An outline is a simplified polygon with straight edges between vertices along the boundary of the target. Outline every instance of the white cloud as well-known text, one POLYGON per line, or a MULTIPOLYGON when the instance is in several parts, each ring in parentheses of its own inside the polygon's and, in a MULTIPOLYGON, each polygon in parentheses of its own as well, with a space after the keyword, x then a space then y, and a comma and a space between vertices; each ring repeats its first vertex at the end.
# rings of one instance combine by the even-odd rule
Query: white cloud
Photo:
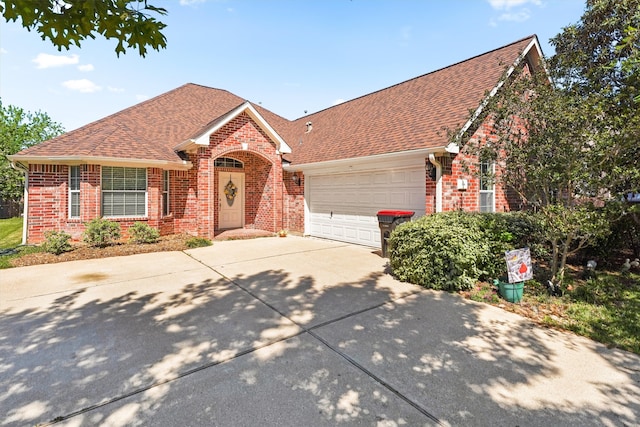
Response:
POLYGON ((78 70, 85 72, 92 71, 94 70, 94 66, 91 64, 84 64, 78 66, 78 70))
POLYGON ((524 5, 530 3, 537 6, 542 6, 542 0, 487 0, 493 9, 498 10, 508 10, 512 8, 524 5))
POLYGON ((334 99, 332 106, 335 106, 345 102, 345 99, 339 98, 335 100, 334 99))
POLYGON ((135 97, 138 102, 142 102, 149 99, 149 95, 137 94, 135 97))
POLYGON ((532 16, 529 10, 525 8, 518 12, 512 13, 507 13, 501 14, 498 18, 498 20, 502 21, 523 22, 527 20, 532 16))
POLYGON ((86 79, 81 79, 79 80, 69 80, 62 83, 63 86, 70 90, 77 91, 83 93, 91 93, 96 92, 101 90, 102 88, 91 81, 86 79))
POLYGON ((121 88, 114 87, 110 86, 108 86, 107 89, 109 92, 120 93, 125 91, 125 89, 121 88))
POLYGON ((36 56, 36 58, 31 61, 36 63, 38 69, 43 69, 78 64, 79 60, 79 56, 75 54, 66 56, 64 55, 52 55, 41 53, 36 56))
POLYGON ((179 4, 182 6, 187 6, 203 3, 207 0, 180 0, 179 4))
POLYGON ((8 52, 6 49, 2 48, 0 48, 0 54, 7 54, 8 52))

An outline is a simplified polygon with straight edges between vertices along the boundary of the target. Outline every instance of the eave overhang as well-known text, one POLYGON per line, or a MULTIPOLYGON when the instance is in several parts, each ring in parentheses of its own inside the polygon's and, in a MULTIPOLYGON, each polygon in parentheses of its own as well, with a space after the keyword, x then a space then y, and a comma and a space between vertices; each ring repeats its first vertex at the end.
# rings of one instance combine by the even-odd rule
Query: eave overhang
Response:
POLYGON ((292 172, 302 172, 306 175, 312 175, 317 171, 323 173, 330 171, 341 171, 346 172, 358 170, 373 169, 384 167, 409 167, 424 166, 426 160, 430 154, 441 154, 450 153, 450 147, 448 146, 442 146, 375 155, 325 161, 302 164, 283 162, 283 169, 292 172))
POLYGON ((198 147, 209 146, 209 139, 210 135, 216 132, 226 125, 241 114, 244 113, 248 114, 269 137, 273 141, 275 142, 277 151, 282 154, 286 154, 291 153, 291 149, 282 138, 249 102, 245 102, 227 114, 220 119, 215 121, 213 125, 197 135, 177 145, 174 149, 176 152, 183 151, 188 151, 198 147))
POLYGON ((171 161, 148 159, 117 158, 111 157, 77 156, 47 156, 17 155, 6 156, 13 164, 49 164, 68 165, 95 164, 103 166, 134 167, 151 167, 172 170, 188 170, 192 168, 192 163, 188 161, 171 161))

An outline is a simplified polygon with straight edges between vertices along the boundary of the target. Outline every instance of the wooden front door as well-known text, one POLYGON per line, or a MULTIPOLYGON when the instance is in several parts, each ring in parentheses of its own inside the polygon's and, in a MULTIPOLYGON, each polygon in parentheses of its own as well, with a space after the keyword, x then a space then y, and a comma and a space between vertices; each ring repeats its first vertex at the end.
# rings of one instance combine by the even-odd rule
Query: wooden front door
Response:
POLYGON ((219 204, 218 229, 240 228, 243 226, 244 210, 244 173, 230 172, 219 172, 219 186, 218 188, 219 204))

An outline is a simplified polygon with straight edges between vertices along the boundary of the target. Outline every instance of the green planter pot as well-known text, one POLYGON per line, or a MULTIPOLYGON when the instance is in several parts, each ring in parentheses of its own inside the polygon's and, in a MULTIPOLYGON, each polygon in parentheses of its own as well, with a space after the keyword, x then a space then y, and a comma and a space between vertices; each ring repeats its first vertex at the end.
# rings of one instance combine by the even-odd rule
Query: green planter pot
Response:
POLYGON ((523 294, 524 282, 518 283, 509 283, 499 282, 498 285, 499 291, 501 296, 508 301, 513 303, 517 303, 521 301, 523 294))

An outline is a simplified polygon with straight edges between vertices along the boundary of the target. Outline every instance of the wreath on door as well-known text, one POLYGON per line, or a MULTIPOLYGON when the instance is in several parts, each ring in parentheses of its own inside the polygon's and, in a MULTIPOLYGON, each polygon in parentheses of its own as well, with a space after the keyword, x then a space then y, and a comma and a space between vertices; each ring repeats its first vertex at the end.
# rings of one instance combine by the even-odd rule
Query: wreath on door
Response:
POLYGON ((232 182, 231 177, 230 177, 229 181, 224 188, 224 193, 228 204, 230 207, 233 203, 237 194, 237 190, 238 192, 237 186, 232 182))

